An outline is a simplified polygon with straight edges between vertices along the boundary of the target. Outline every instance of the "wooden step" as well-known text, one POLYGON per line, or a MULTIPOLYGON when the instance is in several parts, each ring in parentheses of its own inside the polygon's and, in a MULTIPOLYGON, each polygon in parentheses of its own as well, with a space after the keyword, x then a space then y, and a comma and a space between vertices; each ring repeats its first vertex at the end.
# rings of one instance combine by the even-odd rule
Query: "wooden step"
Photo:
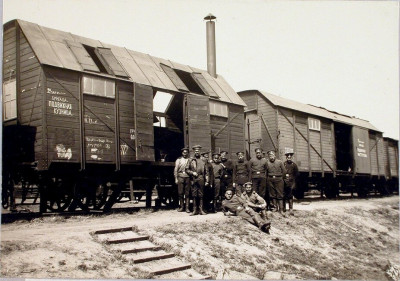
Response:
POLYGON ((110 240, 106 240, 106 243, 109 244, 115 244, 126 243, 138 241, 148 240, 149 238, 149 236, 138 236, 136 237, 120 239, 110 240))
POLYGON ((160 254, 155 254, 151 256, 139 258, 135 258, 131 260, 132 262, 136 264, 139 263, 143 263, 158 260, 171 258, 175 256, 173 253, 164 253, 160 254))
POLYGON ((152 271, 151 274, 156 275, 160 275, 170 273, 187 269, 191 268, 191 264, 183 264, 179 266, 173 266, 158 270, 152 271))
POLYGON ((189 269, 182 270, 164 274, 154 276, 153 278, 155 279, 170 280, 205 280, 212 279, 212 277, 210 276, 205 276, 199 273, 190 267, 189 269))
POLYGON ((137 253, 147 251, 156 251, 161 250, 161 247, 159 246, 148 246, 150 247, 133 248, 131 249, 121 250, 121 254, 126 254, 137 253))
POLYGON ((98 235, 100 234, 103 234, 114 233, 128 231, 132 231, 132 227, 126 227, 124 228, 109 229, 105 230, 99 230, 92 233, 98 235))

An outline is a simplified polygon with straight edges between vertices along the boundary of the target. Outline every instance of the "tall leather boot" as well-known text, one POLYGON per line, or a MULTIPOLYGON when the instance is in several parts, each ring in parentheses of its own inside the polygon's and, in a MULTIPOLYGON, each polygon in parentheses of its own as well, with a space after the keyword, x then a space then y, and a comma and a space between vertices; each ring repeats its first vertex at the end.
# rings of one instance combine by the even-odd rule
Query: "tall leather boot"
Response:
POLYGON ((204 212, 203 207, 203 198, 200 198, 199 207, 199 214, 201 215, 205 215, 208 213, 204 212))
POLYGON ((268 220, 268 218, 267 211, 265 210, 261 210, 260 213, 261 218, 264 220, 268 220))
POLYGON ((190 200, 187 196, 185 199, 185 209, 186 213, 190 213, 189 205, 190 201, 190 200))
POLYGON ((273 212, 278 212, 279 207, 277 203, 277 199, 272 199, 272 203, 274 206, 273 212))
POLYGON ((279 209, 279 213, 284 217, 286 217, 286 215, 283 211, 283 200, 277 200, 278 202, 279 209))
POLYGON ((269 231, 271 223, 269 220, 264 220, 260 217, 257 215, 256 214, 253 218, 253 220, 258 228, 262 231, 268 233, 269 233, 269 231))
POLYGON ((289 200, 289 215, 290 215, 294 216, 293 207, 293 198, 292 198, 290 199, 289 200))
POLYGON ((191 216, 198 215, 199 213, 197 206, 197 199, 195 196, 193 199, 193 211, 191 215, 191 216))
POLYGON ((217 211, 217 203, 216 199, 214 199, 212 205, 213 203, 211 210, 212 213, 216 213, 217 211))
POLYGON ((183 197, 179 197, 179 201, 180 207, 177 211, 179 212, 183 212, 184 210, 184 201, 183 197))

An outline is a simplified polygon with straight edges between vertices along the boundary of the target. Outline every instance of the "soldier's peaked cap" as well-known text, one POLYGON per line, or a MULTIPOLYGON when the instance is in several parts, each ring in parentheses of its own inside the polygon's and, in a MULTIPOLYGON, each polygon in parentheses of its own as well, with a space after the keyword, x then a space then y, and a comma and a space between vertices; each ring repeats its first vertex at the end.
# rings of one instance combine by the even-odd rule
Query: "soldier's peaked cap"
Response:
POLYGON ((261 148, 257 148, 253 151, 257 152, 258 150, 262 152, 264 150, 261 148))
POLYGON ((220 153, 216 152, 212 153, 212 156, 216 156, 214 155, 220 156, 220 153))
POLYGON ((275 155, 275 151, 274 150, 271 150, 267 151, 268 156, 270 154, 271 154, 275 155))
POLYGON ((203 155, 201 156, 207 155, 211 152, 207 151, 200 154, 203 155))
POLYGON ((236 153, 236 155, 243 154, 245 153, 242 151, 240 151, 236 153))
POLYGON ((290 148, 286 150, 285 155, 293 155, 294 153, 293 149, 290 148))
POLYGON ((183 152, 185 150, 189 151, 189 148, 185 147, 180 150, 183 152))
POLYGON ((251 185, 252 185, 252 182, 248 182, 244 183, 244 186, 251 185))
POLYGON ((228 154, 228 151, 222 150, 224 151, 219 152, 222 154, 228 154))
POLYGON ((191 148, 194 150, 196 149, 200 149, 203 147, 200 145, 195 145, 191 148))

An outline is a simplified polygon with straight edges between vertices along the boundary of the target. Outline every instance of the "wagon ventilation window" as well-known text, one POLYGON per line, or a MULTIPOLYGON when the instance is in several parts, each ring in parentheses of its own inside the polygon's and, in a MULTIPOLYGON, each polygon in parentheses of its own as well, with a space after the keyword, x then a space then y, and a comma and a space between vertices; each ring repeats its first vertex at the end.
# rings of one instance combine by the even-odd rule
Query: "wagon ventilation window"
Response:
POLYGON ((174 95, 166 92, 158 91, 157 91, 153 99, 153 112, 166 113, 171 103, 172 99, 174 95))
POLYGON ((176 69, 174 69, 174 70, 178 76, 183 82, 190 92, 205 95, 205 94, 198 84, 194 79, 191 74, 191 73, 176 69))
POLYGON ((309 125, 309 129, 311 130, 320 131, 320 120, 312 118, 309 118, 308 121, 309 125))
POLYGON ((101 78, 97 77, 85 76, 83 78, 83 93, 98 96, 106 97, 111 98, 115 98, 115 83, 114 81, 101 78))
POLYGON ((109 68, 102 63, 101 59, 97 54, 94 47, 92 47, 85 45, 82 44, 85 49, 93 60, 99 69, 101 73, 113 74, 109 68))
POLYGON ((17 113, 16 92, 16 81, 14 78, 13 80, 6 82, 3 83, 3 119, 4 121, 16 118, 17 117, 17 113))
POLYGON ((227 104, 222 103, 220 102, 210 101, 209 106, 210 104, 210 115, 218 116, 223 117, 229 118, 228 117, 228 108, 227 104))

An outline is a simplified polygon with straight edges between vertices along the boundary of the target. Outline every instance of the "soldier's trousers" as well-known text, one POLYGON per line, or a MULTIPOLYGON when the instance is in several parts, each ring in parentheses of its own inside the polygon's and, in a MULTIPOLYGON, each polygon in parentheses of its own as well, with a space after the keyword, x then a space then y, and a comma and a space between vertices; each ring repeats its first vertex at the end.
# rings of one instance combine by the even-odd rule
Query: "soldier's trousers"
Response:
POLYGON ((259 221, 264 221, 258 213, 256 213, 253 209, 249 209, 247 212, 244 208, 236 213, 237 216, 239 216, 252 224, 258 226, 256 222, 259 221))
POLYGON ((266 194, 267 184, 266 178, 264 177, 254 177, 253 179, 252 177, 253 188, 256 192, 257 194, 263 198, 265 198, 266 194))
POLYGON ((237 178, 236 183, 235 181, 236 185, 236 195, 240 195, 245 191, 244 188, 244 183, 248 182, 249 181, 248 176, 240 176, 240 174, 237 178))
POLYGON ((188 177, 178 177, 178 193, 179 197, 183 197, 184 195, 187 199, 189 197, 191 186, 190 182, 190 178, 188 177))
POLYGON ((278 177, 272 178, 274 177, 268 177, 268 181, 269 193, 271 199, 283 200, 284 186, 284 181, 283 181, 282 177, 278 177))
POLYGON ((213 199, 216 200, 217 200, 219 195, 220 195, 220 180, 219 178, 215 178, 213 184, 214 194, 212 195, 214 195, 213 199))
POLYGON ((229 190, 233 190, 233 184, 231 176, 226 178, 221 178, 220 183, 220 194, 223 199, 224 197, 225 193, 229 188, 229 190))
POLYGON ((293 189, 297 188, 296 187, 296 185, 295 181, 287 181, 289 182, 285 182, 284 193, 284 199, 286 200, 293 199, 293 189))
POLYGON ((204 186, 205 182, 203 178, 193 179, 192 190, 191 188, 193 198, 203 198, 204 194, 204 186))

